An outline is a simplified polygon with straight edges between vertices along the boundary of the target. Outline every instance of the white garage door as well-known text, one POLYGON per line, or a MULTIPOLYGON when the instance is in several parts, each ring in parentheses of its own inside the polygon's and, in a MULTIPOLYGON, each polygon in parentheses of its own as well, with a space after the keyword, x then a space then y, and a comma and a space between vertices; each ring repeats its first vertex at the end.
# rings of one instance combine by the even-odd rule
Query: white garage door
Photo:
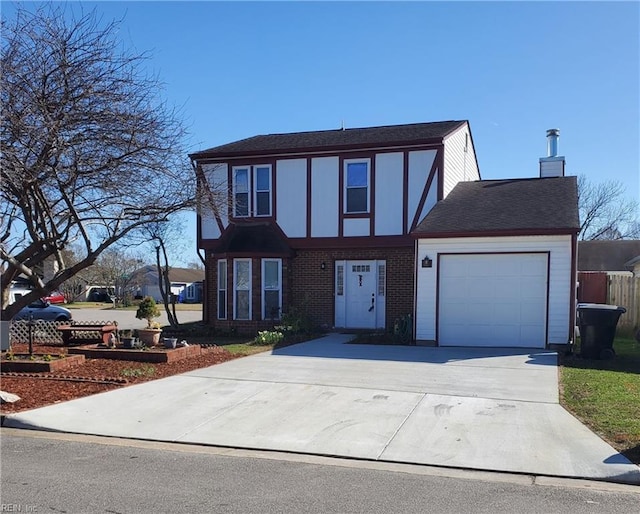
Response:
POLYGON ((546 343, 547 293, 547 253, 532 254, 484 254, 444 255, 440 257, 439 284, 438 343, 443 346, 529 347, 544 348, 546 343))

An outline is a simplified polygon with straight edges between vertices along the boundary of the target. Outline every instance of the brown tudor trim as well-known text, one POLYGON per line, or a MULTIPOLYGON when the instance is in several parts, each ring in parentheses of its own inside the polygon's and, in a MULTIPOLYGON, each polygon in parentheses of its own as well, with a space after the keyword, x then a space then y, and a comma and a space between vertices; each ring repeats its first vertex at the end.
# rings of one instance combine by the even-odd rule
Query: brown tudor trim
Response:
MULTIPOLYGON (((418 292, 418 261, 419 243, 416 239, 414 247, 414 262, 413 271, 414 275, 413 282, 413 309, 412 332, 413 336, 412 338, 415 345, 417 330, 418 300, 417 296, 418 292)), ((437 261, 438 266, 439 261, 437 261)), ((436 307, 437 310, 437 304, 436 307)))
POLYGON ((571 267, 570 312, 570 321, 568 338, 569 338, 568 342, 575 342, 576 306, 576 298, 577 290, 576 292, 577 276, 577 234, 573 234, 571 238, 571 260, 572 258, 571 267))
POLYGON ((330 153, 344 153, 368 151, 397 151, 402 148, 413 149, 420 147, 442 145, 444 139, 465 125, 460 125, 440 137, 384 143, 352 144, 326 146, 291 148, 284 148, 272 151, 266 150, 233 152, 223 153, 207 153, 207 151, 196 152, 188 155, 193 160, 204 162, 211 160, 219 161, 233 159, 258 159, 271 158, 285 156, 301 156, 320 155, 330 153))
POLYGON ((306 158, 306 174, 307 178, 306 189, 306 200, 307 198, 306 207, 306 237, 311 239, 311 229, 312 207, 312 171, 311 165, 312 161, 311 158, 306 158))
POLYGON ((545 339, 545 348, 548 349, 549 347, 549 313, 550 305, 549 307, 550 289, 550 283, 551 261, 551 253, 549 250, 547 253, 547 269, 546 292, 546 320, 545 339))
MULTIPOLYGON (((436 313, 435 328, 435 334, 436 346, 440 346, 439 329, 440 331, 439 310, 440 281, 441 263, 441 256, 466 255, 519 255, 534 254, 547 255, 547 273, 546 308, 545 331, 545 349, 548 348, 549 305, 550 260, 550 251, 514 251, 492 252, 446 252, 437 254, 436 287, 436 298, 435 309, 436 313)), ((416 259, 416 269, 418 262, 416 259)))
MULTIPOLYGON (((378 153, 403 153, 403 210, 402 214, 403 236, 409 233, 408 195, 409 181, 409 152, 415 151, 437 150, 435 161, 442 162, 443 144, 431 144, 427 146, 420 144, 408 148, 404 148, 395 146, 386 148, 382 151, 374 149, 354 149, 330 156, 338 157, 339 175, 339 183, 338 200, 339 204, 338 223, 338 237, 344 237, 344 220, 350 218, 370 218, 370 236, 362 236, 351 238, 356 248, 360 246, 358 242, 364 237, 401 237, 401 235, 395 236, 375 236, 375 159, 378 153), (370 206, 369 213, 344 214, 344 159, 370 159, 370 206)), ((268 158, 248 157, 232 162, 222 158, 208 159, 200 159, 193 162, 200 166, 202 162, 227 165, 228 200, 227 209, 227 217, 228 223, 234 221, 270 221, 275 223, 277 218, 276 213, 277 209, 276 190, 277 160, 273 154, 268 158), (234 217, 233 212, 233 168, 239 166, 270 165, 272 170, 272 211, 271 216, 260 216, 234 217)), ((312 237, 312 157, 327 157, 317 151, 315 155, 305 155, 307 163, 307 182, 306 237, 309 241, 308 248, 318 248, 312 241, 317 238, 312 237)), ((201 227, 198 236, 198 249, 215 248, 215 239, 201 239, 201 227)), ((226 230, 221 217, 218 224, 222 235, 226 230)), ((253 194, 253 172, 251 175, 251 194, 253 194)), ((284 159, 295 157, 289 154, 280 156, 284 159)), ((372 246, 367 242, 364 247, 368 248, 372 246)))
POLYGON ((338 162, 338 237, 341 238, 343 237, 344 229, 344 219, 345 215, 344 208, 344 161, 345 159, 343 155, 339 155, 338 162))
POLYGON ((376 165, 375 163, 376 157, 375 153, 370 159, 370 168, 369 173, 370 181, 368 190, 369 198, 369 211, 370 221, 369 236, 375 236, 375 175, 376 165))
POLYGON ((575 228, 530 228, 526 229, 494 230, 467 232, 445 232, 439 233, 413 232, 409 235, 416 239, 433 239, 454 238, 477 237, 497 237, 520 236, 553 235, 571 235, 576 234, 579 229, 575 228))
MULTIPOLYGON (((287 242, 292 250, 335 249, 352 249, 356 251, 362 249, 402 247, 412 247, 414 243, 414 239, 407 235, 402 236, 363 236, 345 237, 341 238, 337 237, 313 238, 287 238, 287 242)), ((202 249, 211 250, 215 250, 219 243, 219 239, 210 239, 202 241, 202 249)))
POLYGON ((277 178, 276 167, 275 164, 270 167, 271 177, 271 188, 270 192, 271 196, 271 217, 274 221, 277 217, 276 212, 277 214, 277 182, 276 184, 277 178))
MULTIPOLYGON (((439 337, 439 313, 440 309, 439 307, 440 285, 440 280, 441 258, 442 254, 438 253, 436 257, 437 264, 436 275, 436 279, 435 290, 436 294, 435 303, 435 342, 436 346, 440 346, 439 337)), ((416 269, 418 262, 416 259, 416 269)))
POLYGON ((445 147, 443 143, 437 152, 434 162, 438 162, 438 181, 437 202, 441 201, 444 197, 444 159, 445 147))
POLYGON ((408 200, 409 178, 409 151, 404 151, 403 154, 403 219, 402 226, 403 234, 409 234, 408 219, 408 200))
POLYGON ((362 219, 371 218, 371 214, 366 212, 360 212, 356 213, 344 213, 343 216, 344 219, 362 219))
POLYGON ((434 158, 429 174, 428 178, 422 193, 415 213, 412 222, 411 226, 410 231, 413 231, 416 227, 420 220, 420 216, 424 207, 425 202, 432 184, 433 179, 438 169, 437 165, 438 161, 438 154, 434 158))

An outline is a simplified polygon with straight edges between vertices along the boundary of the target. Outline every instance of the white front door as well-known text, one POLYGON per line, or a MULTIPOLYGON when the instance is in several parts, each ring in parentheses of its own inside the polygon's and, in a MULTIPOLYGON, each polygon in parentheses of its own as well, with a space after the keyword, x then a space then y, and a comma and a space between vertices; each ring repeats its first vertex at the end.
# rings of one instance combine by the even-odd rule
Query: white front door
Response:
POLYGON ((356 261, 336 261, 336 326, 348 328, 383 328, 385 321, 386 265, 385 261, 367 260, 360 260, 356 261))

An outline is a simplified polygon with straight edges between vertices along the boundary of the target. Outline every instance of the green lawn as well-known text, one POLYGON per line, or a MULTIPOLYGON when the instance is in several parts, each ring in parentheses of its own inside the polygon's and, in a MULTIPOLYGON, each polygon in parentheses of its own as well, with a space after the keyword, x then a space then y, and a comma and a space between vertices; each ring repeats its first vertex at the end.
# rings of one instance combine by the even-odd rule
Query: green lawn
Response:
POLYGON ((615 338, 614 345, 617 356, 610 360, 601 360, 581 359, 579 355, 563 356, 561 360, 560 377, 561 404, 570 411, 604 439, 635 463, 640 463, 640 343, 632 339, 615 338))

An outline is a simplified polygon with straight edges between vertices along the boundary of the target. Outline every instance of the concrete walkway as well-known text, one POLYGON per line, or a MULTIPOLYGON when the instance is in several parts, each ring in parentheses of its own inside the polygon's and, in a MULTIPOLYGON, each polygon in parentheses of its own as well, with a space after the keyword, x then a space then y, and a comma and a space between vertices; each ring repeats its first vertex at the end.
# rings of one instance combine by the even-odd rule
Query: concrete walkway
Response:
POLYGON ((532 474, 598 479, 640 484, 640 470, 570 415, 558 403, 556 353, 536 350, 407 347, 345 344, 351 336, 334 334, 317 340, 146 383, 43 408, 7 416, 4 426, 143 439, 271 450, 532 474))

